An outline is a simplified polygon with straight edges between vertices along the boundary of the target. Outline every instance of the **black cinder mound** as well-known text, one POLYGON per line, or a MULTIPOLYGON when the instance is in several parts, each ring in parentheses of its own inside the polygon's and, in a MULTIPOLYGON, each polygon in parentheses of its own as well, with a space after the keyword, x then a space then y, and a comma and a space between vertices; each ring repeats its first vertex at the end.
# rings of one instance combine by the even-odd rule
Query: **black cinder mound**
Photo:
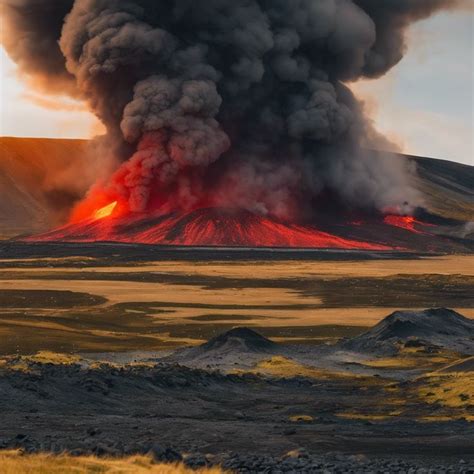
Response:
POLYGON ((168 357, 167 360, 176 362, 181 364, 190 365, 198 367, 210 367, 219 368, 238 365, 251 365, 268 354, 274 353, 278 351, 278 345, 256 332, 248 328, 235 328, 220 335, 197 347, 180 350, 168 357))
POLYGON ((465 354, 474 354, 474 321, 468 319, 456 312, 445 308, 439 308, 420 311, 396 311, 365 333, 341 344, 344 349, 360 352, 375 353, 395 353, 402 347, 414 347, 433 346, 465 354))
POLYGON ((215 337, 199 347, 202 353, 203 352, 218 350, 226 348, 234 348, 251 352, 264 352, 275 348, 276 344, 258 333, 248 328, 243 327, 241 328, 235 328, 220 335, 215 337))

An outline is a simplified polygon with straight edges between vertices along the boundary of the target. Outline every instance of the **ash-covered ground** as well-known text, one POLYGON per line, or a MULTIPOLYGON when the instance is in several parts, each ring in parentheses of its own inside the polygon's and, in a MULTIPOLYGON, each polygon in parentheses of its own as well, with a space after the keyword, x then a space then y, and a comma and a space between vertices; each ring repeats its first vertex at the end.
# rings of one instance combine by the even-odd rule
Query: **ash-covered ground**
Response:
POLYGON ((146 246, 2 244, 0 302, 0 445, 4 448, 112 456, 151 452, 156 459, 172 461, 182 458, 192 467, 214 463, 239 472, 408 472, 412 469, 432 469, 436 472, 470 472, 474 465, 472 358, 474 353, 473 284, 470 256, 432 256, 378 252, 214 250, 169 250, 146 246), (430 307, 452 307, 455 311, 445 309, 420 311, 430 307))
POLYGON ((247 328, 236 328, 198 347, 180 350, 164 356, 147 354, 116 357, 112 354, 80 354, 65 356, 42 353, 32 356, 9 356, 2 359, 0 381, 2 421, 0 439, 3 448, 21 448, 28 452, 45 451, 115 456, 151 452, 157 459, 172 461, 183 458, 189 466, 217 464, 242 472, 319 472, 325 469, 331 472, 366 472, 402 472, 414 467, 467 472, 474 467, 474 438, 472 402, 472 355, 474 351, 474 323, 451 310, 440 309, 421 312, 400 312, 393 314, 367 333, 335 344, 319 346, 278 344, 247 328), (426 320, 432 320, 431 329, 426 329, 426 320))
POLYGON ((19 448, 29 452, 43 452, 121 456, 134 453, 150 453, 157 459, 171 462, 182 458, 191 467, 216 464, 237 472, 407 472, 430 468, 437 472, 471 472, 474 466, 473 363, 474 345, 472 257, 414 254, 391 252, 297 251, 241 249, 167 249, 145 246, 9 243, 2 244, 0 266, 0 446, 5 449, 19 448), (451 307, 456 311, 441 309, 421 312, 420 308, 451 307))

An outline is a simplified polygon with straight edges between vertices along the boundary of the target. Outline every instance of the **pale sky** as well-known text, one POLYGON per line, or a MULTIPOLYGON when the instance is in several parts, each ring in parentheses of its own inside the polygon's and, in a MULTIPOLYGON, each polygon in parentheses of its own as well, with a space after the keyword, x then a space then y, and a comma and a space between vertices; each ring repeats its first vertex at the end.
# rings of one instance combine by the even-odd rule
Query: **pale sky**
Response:
MULTIPOLYGON (((474 100, 473 96, 474 70, 474 13, 464 12, 444 12, 413 26, 410 32, 410 48, 403 61, 386 76, 375 81, 365 81, 351 86, 358 96, 364 99, 377 128, 398 144, 404 152, 411 154, 446 159, 474 165, 474 100)), ((16 67, 0 46, 0 136, 32 136, 37 137, 88 138, 102 131, 102 127, 95 117, 81 104, 66 97, 45 97, 30 90, 16 74, 16 67)))

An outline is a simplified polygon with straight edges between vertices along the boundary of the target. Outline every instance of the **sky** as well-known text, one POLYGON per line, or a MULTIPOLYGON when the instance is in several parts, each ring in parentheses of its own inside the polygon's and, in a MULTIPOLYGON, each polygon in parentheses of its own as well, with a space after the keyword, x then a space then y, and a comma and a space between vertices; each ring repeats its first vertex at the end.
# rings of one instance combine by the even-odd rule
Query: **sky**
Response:
MULTIPOLYGON (((388 136, 405 153, 444 159, 474 165, 474 12, 459 11, 440 13, 413 26, 410 31, 409 50, 402 62, 383 78, 373 81, 364 81, 349 85, 357 96, 363 100, 378 130, 388 136)), ((28 136, 56 138, 88 138, 103 132, 103 127, 84 105, 65 97, 44 96, 34 92, 18 76, 15 65, 0 46, 0 136, 28 136)))

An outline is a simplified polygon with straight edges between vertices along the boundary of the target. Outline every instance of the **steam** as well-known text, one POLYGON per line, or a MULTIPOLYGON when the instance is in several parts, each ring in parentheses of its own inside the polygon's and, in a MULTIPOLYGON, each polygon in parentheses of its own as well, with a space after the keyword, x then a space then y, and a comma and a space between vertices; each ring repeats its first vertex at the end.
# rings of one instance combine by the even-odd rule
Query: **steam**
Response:
POLYGON ((6 29, 4 46, 26 75, 42 87, 82 98, 107 127, 109 152, 124 161, 104 188, 137 213, 155 208, 184 209, 205 205, 236 206, 285 219, 310 217, 318 196, 325 192, 344 205, 383 210, 388 207, 405 212, 420 204, 421 198, 410 184, 412 173, 403 162, 369 150, 386 146, 386 140, 375 132, 362 107, 344 83, 366 77, 381 77, 401 60, 406 49, 405 32, 410 24, 439 10, 460 4, 453 0, 175 0, 6 0, 4 10, 6 29))

